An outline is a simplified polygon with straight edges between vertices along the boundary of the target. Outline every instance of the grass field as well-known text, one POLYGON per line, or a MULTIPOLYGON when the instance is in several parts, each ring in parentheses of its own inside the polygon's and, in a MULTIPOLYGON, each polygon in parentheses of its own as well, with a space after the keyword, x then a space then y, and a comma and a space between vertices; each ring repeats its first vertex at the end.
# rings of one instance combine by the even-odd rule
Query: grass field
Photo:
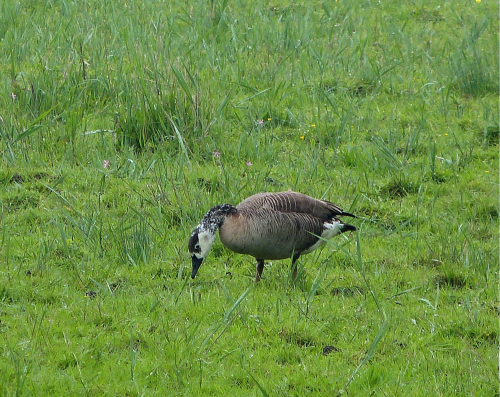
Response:
POLYGON ((499 312, 499 163, 498 2, 488 1, 286 1, 101 1, 48 0, 0 3, 0 394, 4 396, 222 396, 473 396, 498 396, 499 312), (222 203, 236 204, 253 193, 290 189, 328 200, 357 215, 358 232, 336 238, 321 251, 300 258, 299 280, 291 282, 289 261, 273 261, 266 266, 262 282, 254 285, 255 260, 228 251, 218 240, 194 281, 189 278, 191 262, 186 248, 190 233, 208 209, 222 203))

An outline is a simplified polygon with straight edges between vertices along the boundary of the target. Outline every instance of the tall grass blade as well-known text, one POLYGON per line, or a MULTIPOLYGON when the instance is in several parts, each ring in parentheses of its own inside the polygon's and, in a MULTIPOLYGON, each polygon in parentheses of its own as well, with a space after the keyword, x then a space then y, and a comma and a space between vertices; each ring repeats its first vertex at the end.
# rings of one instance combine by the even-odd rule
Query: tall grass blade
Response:
POLYGON ((375 290, 371 287, 369 282, 367 278, 362 259, 361 250, 360 237, 360 233, 359 230, 356 234, 357 242, 357 261, 359 270, 362 275, 364 281, 379 311, 384 318, 385 314, 381 307, 378 297, 375 290))
POLYGON ((131 325, 130 327, 130 339, 129 343, 130 357, 130 379, 133 383, 134 379, 135 369, 137 356, 135 340, 133 330, 131 325))
POLYGON ((270 90, 272 88, 268 88, 266 89, 265 89, 256 93, 255 94, 245 98, 236 104, 235 107, 239 106, 246 102, 251 100, 256 97, 263 94, 264 93, 270 90))
POLYGON ((66 257, 70 257, 69 246, 68 248, 67 239, 67 235, 62 224, 61 223, 57 217, 56 220, 56 224, 58 229, 60 233, 61 242, 63 246, 66 257))
POLYGON ((37 123, 48 115, 56 106, 54 106, 42 114, 33 121, 28 128, 27 128, 14 139, 14 143, 21 140, 31 135, 40 129, 46 126, 44 125, 37 125, 37 123))
POLYGON ((176 78, 182 89, 186 95, 187 98, 193 107, 195 105, 194 102, 191 91, 186 81, 178 69, 171 63, 170 62, 170 66, 176 78))
POLYGON ((220 116, 227 105, 231 96, 232 91, 229 91, 225 96, 221 102, 219 106, 216 111, 216 116, 220 116))
POLYGON ((306 298, 306 303, 307 309, 306 314, 308 313, 310 305, 316 293, 325 277, 327 273, 326 268, 326 266, 323 266, 318 273, 315 278, 308 293, 307 300, 306 298))
POLYGON ((247 295, 252 289, 254 287, 251 287, 247 288, 233 305, 226 313, 224 319, 226 321, 227 321, 231 314, 240 304, 247 295))
POLYGON ((184 143, 184 139, 178 129, 176 124, 170 115, 166 114, 177 136, 179 143, 179 144, 188 164, 189 168, 191 168, 191 165, 188 153, 186 147, 184 143))
POLYGON ((381 326, 375 338, 367 351, 366 355, 362 361, 355 370, 351 376, 348 380, 345 387, 347 388, 352 381, 355 375, 356 375, 363 365, 367 363, 373 356, 379 343, 385 335, 389 328, 389 322, 390 318, 387 318, 381 326))
POLYGON ((263 396, 265 397, 269 397, 269 395, 265 389, 264 388, 251 373, 248 369, 245 368, 245 370, 250 377, 254 382, 260 390, 261 391, 263 396))
POLYGON ((203 348, 224 323, 226 323, 224 327, 217 337, 203 350, 206 352, 210 350, 210 349, 224 333, 235 319, 239 316, 242 311, 244 307, 243 305, 238 312, 229 320, 229 318, 234 310, 237 308, 253 287, 248 287, 242 294, 229 310, 228 310, 223 319, 215 328, 205 339, 200 345, 200 349, 203 348))
POLYGON ((182 286, 178 294, 176 300, 175 298, 175 303, 177 303, 181 295, 190 279, 189 277, 190 276, 186 277, 182 286))

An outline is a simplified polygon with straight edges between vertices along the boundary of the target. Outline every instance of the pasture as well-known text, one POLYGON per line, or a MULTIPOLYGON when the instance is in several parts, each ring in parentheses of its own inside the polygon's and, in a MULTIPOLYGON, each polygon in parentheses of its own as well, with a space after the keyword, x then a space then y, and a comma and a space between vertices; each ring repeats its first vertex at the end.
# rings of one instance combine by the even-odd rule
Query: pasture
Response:
POLYGON ((491 1, 289 1, 109 1, 45 0, 1 3, 0 17, 0 395, 145 396, 435 396, 498 396, 499 280, 499 140, 498 3, 491 1), (299 278, 292 282, 289 261, 270 261, 259 284, 254 284, 255 259, 228 251, 218 239, 194 280, 189 279, 191 264, 186 245, 192 230, 211 207, 224 203, 236 204, 256 192, 290 190, 329 200, 359 217, 351 221, 359 231, 334 238, 324 249, 299 258, 299 278))

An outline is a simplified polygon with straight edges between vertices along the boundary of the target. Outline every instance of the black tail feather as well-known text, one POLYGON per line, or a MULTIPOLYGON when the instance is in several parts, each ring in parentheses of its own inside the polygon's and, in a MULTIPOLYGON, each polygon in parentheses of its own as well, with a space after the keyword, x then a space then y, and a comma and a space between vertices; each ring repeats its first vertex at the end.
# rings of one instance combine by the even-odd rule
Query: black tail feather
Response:
POLYGON ((345 224, 345 222, 342 226, 342 233, 350 231, 355 231, 358 229, 354 226, 349 224, 345 224))

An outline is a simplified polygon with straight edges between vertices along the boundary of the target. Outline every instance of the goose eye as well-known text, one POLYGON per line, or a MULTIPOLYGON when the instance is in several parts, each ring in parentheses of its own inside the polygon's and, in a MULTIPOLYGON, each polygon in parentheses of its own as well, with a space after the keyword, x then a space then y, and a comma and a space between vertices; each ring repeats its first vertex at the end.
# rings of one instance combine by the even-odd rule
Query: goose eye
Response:
POLYGON ((198 243, 196 243, 195 247, 194 245, 194 249, 196 252, 200 252, 201 250, 200 244, 198 243))

